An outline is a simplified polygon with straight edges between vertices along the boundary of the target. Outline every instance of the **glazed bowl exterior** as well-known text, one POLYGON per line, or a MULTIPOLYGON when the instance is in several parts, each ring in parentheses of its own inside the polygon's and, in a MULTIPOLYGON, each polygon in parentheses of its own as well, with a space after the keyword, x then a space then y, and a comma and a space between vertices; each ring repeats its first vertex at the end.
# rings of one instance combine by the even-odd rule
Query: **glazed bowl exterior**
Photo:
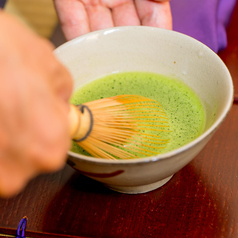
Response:
POLYGON ((85 175, 103 183, 108 187, 119 192, 126 193, 142 193, 150 191, 159 187, 166 183, 177 172, 191 161, 204 147, 225 118, 233 102, 233 86, 231 77, 227 68, 220 58, 213 51, 203 44, 196 40, 183 34, 173 31, 150 27, 136 26, 131 26, 127 27, 119 27, 93 32, 77 38, 66 43, 56 49, 55 54, 62 63, 68 68, 72 75, 74 80, 74 90, 94 80, 112 73, 137 71, 142 72, 152 72, 174 77, 184 82, 195 91, 201 100, 205 109, 206 115, 206 123, 204 133, 191 142, 173 151, 163 154, 139 159, 110 161, 111 160, 99 159, 78 154, 68 151, 68 160, 70 165, 85 175))

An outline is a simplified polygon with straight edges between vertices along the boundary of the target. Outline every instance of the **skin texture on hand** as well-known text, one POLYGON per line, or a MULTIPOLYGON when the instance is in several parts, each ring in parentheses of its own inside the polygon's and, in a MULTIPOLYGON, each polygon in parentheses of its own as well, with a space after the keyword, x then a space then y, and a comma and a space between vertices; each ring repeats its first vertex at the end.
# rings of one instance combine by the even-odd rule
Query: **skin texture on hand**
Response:
POLYGON ((152 0, 54 0, 56 10, 58 14, 62 29, 67 40, 70 40, 78 36, 88 33, 88 32, 116 26, 138 25, 151 26, 169 29, 172 29, 172 19, 169 0, 154 1, 152 0))
POLYGON ((0 195, 5 196, 10 196, 19 192, 26 184, 31 179, 40 173, 58 170, 65 164, 66 154, 70 146, 69 130, 68 125, 68 116, 69 106, 68 102, 72 89, 72 80, 69 73, 54 56, 53 52, 53 46, 47 41, 36 35, 8 14, 0 11, 0 116, 0 195))

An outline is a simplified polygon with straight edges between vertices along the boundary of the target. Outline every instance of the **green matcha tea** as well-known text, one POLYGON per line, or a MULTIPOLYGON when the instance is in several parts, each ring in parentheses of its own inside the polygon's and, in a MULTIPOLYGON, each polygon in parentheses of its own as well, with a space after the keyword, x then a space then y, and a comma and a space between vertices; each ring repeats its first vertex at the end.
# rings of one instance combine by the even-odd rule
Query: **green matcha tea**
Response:
MULTIPOLYGON (((141 72, 128 72, 124 73, 115 73, 91 82, 76 91, 71 98, 71 103, 76 104, 80 104, 99 99, 118 95, 129 94, 141 95, 158 101, 163 107, 169 119, 170 128, 171 132, 169 134, 169 143, 161 150, 157 153, 163 153, 171 151, 180 147, 188 143, 198 137, 203 132, 205 124, 205 111, 199 98, 193 90, 184 83, 179 80, 165 76, 153 73, 141 72)), ((80 146, 73 142, 72 151, 78 153, 89 155, 88 153, 83 150, 80 146)))

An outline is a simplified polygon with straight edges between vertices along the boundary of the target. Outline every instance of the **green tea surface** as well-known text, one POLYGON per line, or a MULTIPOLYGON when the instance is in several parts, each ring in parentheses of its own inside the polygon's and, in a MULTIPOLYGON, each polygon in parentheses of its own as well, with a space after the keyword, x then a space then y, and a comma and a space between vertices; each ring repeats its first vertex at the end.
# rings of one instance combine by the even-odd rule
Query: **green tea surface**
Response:
MULTIPOLYGON (((102 98, 105 98, 117 95, 132 94, 141 95, 158 101, 163 107, 169 119, 170 127, 170 140, 166 147, 157 153, 164 153, 178 148, 190 142, 199 136, 203 132, 205 124, 205 111, 199 98, 193 90, 184 83, 179 80, 165 76, 153 73, 141 72, 127 72, 125 73, 115 73, 99 79, 85 85, 81 88, 74 92, 71 98, 71 103, 76 104, 80 104, 102 98)), ((75 143, 74 142, 71 150, 77 153, 82 153, 88 155, 86 152, 75 143)))

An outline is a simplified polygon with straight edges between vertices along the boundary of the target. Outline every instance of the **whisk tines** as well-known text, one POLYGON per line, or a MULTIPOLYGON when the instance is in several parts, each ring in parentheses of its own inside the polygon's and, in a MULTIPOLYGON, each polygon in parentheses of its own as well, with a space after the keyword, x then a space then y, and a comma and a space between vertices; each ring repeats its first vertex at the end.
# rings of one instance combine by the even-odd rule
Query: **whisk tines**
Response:
MULTIPOLYGON (((78 144, 90 154, 95 157, 110 159, 129 159, 145 157, 159 154, 167 145, 170 139, 170 132, 169 120, 162 105, 155 100, 147 98, 143 96, 133 95, 121 95, 102 99, 83 104, 89 111, 88 113, 91 117, 90 125, 86 126, 91 132, 87 131, 87 135, 82 138, 77 138, 74 137, 78 144)), ((77 107, 82 111, 82 104, 77 107)), ((83 124, 83 120, 81 118, 81 125, 83 124)))

